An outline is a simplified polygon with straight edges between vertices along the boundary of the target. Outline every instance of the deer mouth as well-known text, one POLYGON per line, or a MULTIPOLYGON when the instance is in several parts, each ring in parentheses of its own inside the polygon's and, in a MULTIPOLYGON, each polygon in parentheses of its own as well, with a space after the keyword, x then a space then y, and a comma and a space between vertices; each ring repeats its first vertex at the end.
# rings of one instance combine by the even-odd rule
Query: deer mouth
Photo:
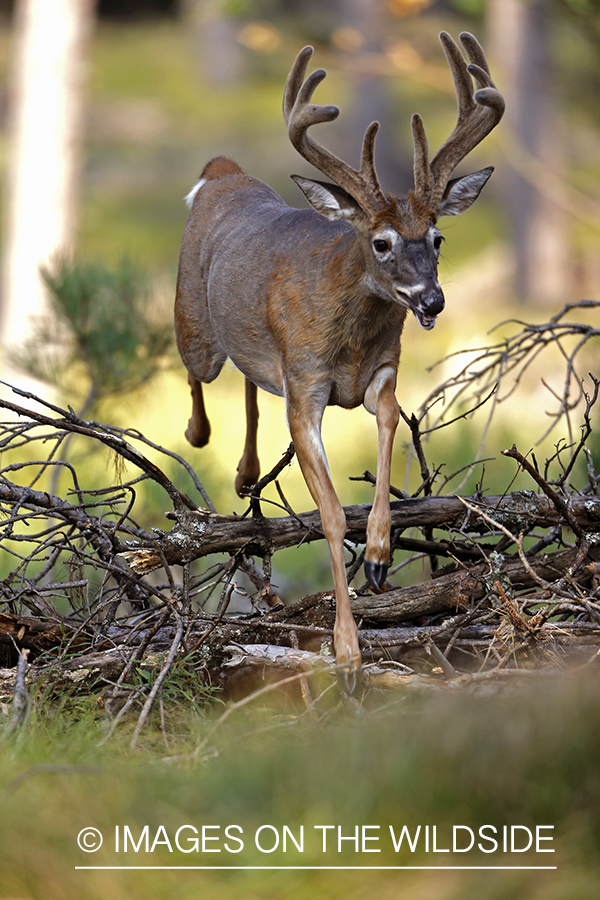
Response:
POLYGON ((444 304, 443 299, 443 295, 437 293, 432 297, 425 296, 425 303, 422 296, 413 297, 409 292, 396 286, 395 291, 396 297, 400 304, 411 310, 422 327, 426 330, 430 330, 434 328, 437 316, 443 310, 444 304))
POLYGON ((425 330, 429 330, 433 329, 436 323, 436 316, 427 315, 420 310, 415 309, 413 311, 419 323, 425 330))
POLYGON ((419 323, 426 330, 431 330, 435 325, 437 317, 443 310, 445 306, 445 302, 443 294, 438 284, 428 290, 420 292, 418 296, 413 298, 409 297, 408 303, 419 323))

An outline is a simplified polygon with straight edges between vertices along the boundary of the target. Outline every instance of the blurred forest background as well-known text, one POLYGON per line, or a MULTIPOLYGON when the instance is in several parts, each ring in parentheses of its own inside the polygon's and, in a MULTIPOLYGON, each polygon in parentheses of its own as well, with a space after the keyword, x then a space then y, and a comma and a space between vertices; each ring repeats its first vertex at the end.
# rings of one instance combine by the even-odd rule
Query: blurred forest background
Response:
MULTIPOLYGON (((246 508, 233 492, 233 480, 243 441, 243 386, 240 374, 228 369, 206 392, 214 432, 208 449, 192 450, 182 437, 190 411, 188 387, 172 341, 172 304, 179 246, 187 212, 183 200, 208 158, 229 154, 249 173, 269 183, 292 205, 304 205, 289 173, 310 174, 287 140, 281 113, 282 86, 297 51, 308 41, 316 46, 314 64, 329 71, 316 100, 341 106, 341 118, 320 133, 322 142, 356 166, 362 134, 372 118, 381 120, 376 165, 384 188, 405 195, 412 180, 411 113, 422 113, 433 150, 445 140, 455 124, 455 91, 437 36, 440 30, 473 32, 485 46, 494 80, 508 101, 505 120, 465 163, 464 172, 492 164, 497 170, 479 202, 460 219, 441 222, 446 238, 439 269, 448 304, 433 333, 425 333, 411 316, 406 326, 398 390, 399 401, 408 415, 419 410, 431 390, 462 366, 453 356, 429 372, 429 367, 450 354, 496 342, 519 327, 507 324, 490 336, 488 330, 511 317, 545 323, 567 303, 598 296, 600 206, 600 2, 595 0, 102 0, 4 0, 0 4, 0 149, 2 224, 2 379, 37 390, 86 416, 133 428, 190 460, 220 513, 246 508)), ((516 440, 524 453, 545 433, 564 387, 564 362, 559 349, 528 372, 487 430, 487 411, 433 435, 426 449, 430 466, 444 465, 444 477, 477 458, 486 459, 486 488, 500 493, 515 471, 499 453, 516 440)), ((343 504, 371 501, 372 487, 346 479, 376 465, 376 427, 367 412, 329 409, 323 430, 334 480, 343 504)), ((282 401, 262 395, 259 441, 263 472, 276 463, 289 442, 282 401)), ((414 490, 421 477, 409 450, 410 434, 401 424, 396 443, 393 483, 414 490)), ((92 482, 107 480, 106 461, 75 441, 69 450, 92 482)), ((313 507, 296 464, 281 477, 286 496, 297 511, 313 507)), ((312 576, 330 577, 326 553, 317 564, 315 546, 310 547, 312 576)), ((579 372, 598 371, 598 347, 588 347, 579 372)), ((165 525, 150 493, 145 501, 147 524, 165 525)), ((562 421, 546 439, 547 455, 566 432, 562 421)), ((483 475, 479 464, 462 490, 472 491, 483 475)), ((302 580, 305 562, 297 562, 295 577, 302 580)))
MULTIPOLYGON (((502 122, 461 167, 460 174, 493 164, 497 169, 479 201, 459 219, 441 220, 445 236, 439 273, 448 304, 433 333, 407 319, 397 394, 405 414, 419 413, 435 388, 478 359, 477 349, 518 334, 524 322, 547 323, 569 303, 598 298, 600 275, 600 0, 0 0, 0 378, 84 416, 130 429, 190 461, 220 514, 246 510, 232 488, 244 432, 243 378, 229 365, 205 393, 213 430, 209 446, 195 451, 183 438, 191 407, 185 372, 174 347, 172 312, 179 246, 188 211, 183 200, 209 158, 226 153, 296 206, 304 203, 289 173, 312 174, 288 142, 281 111, 284 82, 295 55, 308 41, 316 46, 313 64, 329 71, 315 102, 339 104, 341 118, 318 131, 323 143, 356 166, 365 127, 378 117, 377 167, 384 189, 403 194, 412 186, 411 113, 421 112, 433 150, 454 128, 457 101, 437 34, 470 30, 481 40, 508 109, 502 122)), ((73 681, 73 693, 56 680, 52 650, 48 669, 32 666, 32 700, 23 705, 0 703, 1 897, 59 900, 142 898, 405 897, 591 899, 598 897, 599 795, 597 653, 580 667, 591 679, 571 679, 557 650, 557 678, 544 685, 532 669, 497 697, 492 684, 434 677, 382 700, 382 718, 332 700, 314 726, 312 703, 300 712, 281 688, 251 714, 241 701, 221 713, 219 694, 205 693, 203 648, 138 662, 129 695, 147 714, 160 686, 153 727, 144 732, 145 755, 127 749, 136 718, 107 712, 105 684, 73 681), (353 823, 435 823, 555 825, 556 855, 481 858, 481 863, 557 864, 554 872, 237 872, 77 871, 94 860, 77 849, 76 833, 94 824, 108 837, 97 861, 115 863, 107 840, 117 823, 129 823, 137 835, 147 826, 241 822, 248 835, 267 820, 276 824, 353 823)), ((533 486, 500 451, 516 442, 523 454, 534 446, 541 469, 563 442, 578 441, 585 408, 578 378, 589 394, 600 371, 598 342, 545 329, 525 371, 515 370, 475 413, 427 436, 425 451, 430 468, 442 467, 433 491, 498 494, 533 486), (567 357, 581 342, 574 372, 567 357)), ((29 528, 26 493, 9 508, 0 564, 1 613, 53 608, 27 605, 55 600, 35 587, 45 578, 71 602, 77 635, 94 616, 111 626, 122 594, 88 550, 86 531, 36 513, 29 528), (47 550, 64 531, 64 549, 47 550)), ((72 500, 85 492, 87 508, 104 517, 102 489, 140 475, 132 464, 125 474, 99 441, 37 429, 35 440, 13 423, 0 430, 1 478, 72 500)), ((373 486, 348 478, 376 468, 376 421, 364 410, 326 410, 323 436, 341 503, 371 502, 373 486)), ((323 540, 276 553, 272 583, 287 602, 332 584, 328 553, 323 540)), ((259 451, 264 473, 278 461, 290 440, 281 399, 262 395, 259 451)), ((168 528, 166 492, 151 480, 136 485, 133 517, 145 528, 168 528)), ((394 451, 393 484, 416 493, 422 479, 407 425, 400 423, 394 451)), ((279 476, 284 493, 297 513, 314 506, 295 463, 279 476)), ((141 447, 193 500, 203 501, 182 467, 145 444, 141 447)), ((476 403, 468 389, 458 404, 437 402, 429 417, 453 419, 476 403)), ((389 851, 385 864, 448 862, 446 858, 389 851)), ((173 581, 151 613, 166 619, 178 596, 173 581)), ((163 851, 151 861, 189 866, 207 859, 163 851)), ((572 315, 599 334, 599 307, 579 307, 572 315)), ((394 574, 393 583, 423 580, 426 562, 394 574)), ((0 383, 0 399, 39 409, 0 383)), ((250 849, 250 862, 290 864, 282 855, 266 857, 250 849)), ((587 483, 582 453, 569 483, 587 483)), ((600 431, 587 442, 600 472, 600 431)), ((311 865, 357 859, 306 855, 311 865)), ((59 663, 80 655, 69 637, 59 663)), ((515 639, 498 630, 509 655, 515 639)), ((138 623, 134 602, 123 621, 138 623)))

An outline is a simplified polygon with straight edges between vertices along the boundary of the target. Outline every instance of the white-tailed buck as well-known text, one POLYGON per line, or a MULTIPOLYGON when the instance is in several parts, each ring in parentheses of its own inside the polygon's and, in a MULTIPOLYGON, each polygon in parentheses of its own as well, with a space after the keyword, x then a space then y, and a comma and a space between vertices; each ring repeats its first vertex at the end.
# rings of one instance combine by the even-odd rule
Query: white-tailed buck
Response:
POLYGON ((366 131, 358 172, 321 146, 307 131, 311 126, 336 119, 339 108, 312 104, 312 95, 327 73, 319 69, 304 79, 313 48, 305 47, 298 55, 285 85, 283 109, 291 145, 333 183, 292 176, 314 209, 291 209, 269 186, 244 174, 237 164, 223 157, 210 161, 187 199, 192 206, 181 246, 175 308, 177 342, 192 388, 193 412, 185 435, 195 447, 206 444, 211 434, 200 385, 215 380, 228 356, 246 377, 246 441, 236 480, 237 492, 259 480, 259 463, 256 443, 258 419, 257 387, 285 398, 289 428, 303 476, 319 510, 330 552, 336 600, 335 651, 342 685, 352 693, 359 679, 361 663, 357 628, 351 612, 343 552, 346 523, 343 509, 334 491, 321 438, 321 419, 328 404, 352 409, 362 403, 376 418, 378 433, 377 485, 369 518, 364 569, 370 583, 376 591, 385 584, 390 548, 389 482, 393 440, 399 416, 395 392, 402 329, 409 310, 425 329, 432 329, 445 301, 436 273, 442 237, 437 222, 441 215, 458 215, 475 201, 493 171, 491 167, 460 178, 449 178, 457 165, 498 123, 504 111, 504 100, 493 84, 483 49, 470 33, 459 36, 471 63, 446 32, 439 36, 455 82, 459 113, 454 131, 430 162, 423 122, 417 113, 411 118, 414 141, 414 187, 405 199, 382 192, 374 166, 374 141, 380 124, 373 122, 366 131))

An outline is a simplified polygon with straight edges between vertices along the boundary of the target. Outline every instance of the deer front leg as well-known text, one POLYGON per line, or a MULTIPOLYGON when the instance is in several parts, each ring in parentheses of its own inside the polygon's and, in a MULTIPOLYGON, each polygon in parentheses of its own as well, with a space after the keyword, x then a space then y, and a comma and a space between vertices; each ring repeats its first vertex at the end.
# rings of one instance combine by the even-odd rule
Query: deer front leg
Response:
POLYGON ((257 449, 257 437, 259 414, 257 399, 257 386, 246 377, 245 384, 246 436, 243 453, 238 465, 235 486, 236 492, 241 496, 244 489, 256 484, 260 476, 260 464, 257 449))
POLYGON ((368 581, 375 590, 381 590, 384 586, 389 563, 391 518, 390 514, 389 495, 392 452, 394 438, 399 419, 399 407, 395 396, 396 370, 390 366, 386 366, 377 372, 366 391, 364 401, 365 408, 376 416, 378 432, 378 452, 376 485, 374 501, 368 519, 364 569, 368 581))
POLYGON ((288 420, 292 439, 303 476, 320 513, 323 531, 329 547, 336 602, 336 616, 334 628, 334 640, 338 679, 342 687, 347 693, 352 694, 360 684, 361 658, 359 647, 357 627, 352 615, 343 552, 343 545, 346 529, 346 518, 332 484, 321 436, 321 421, 325 403, 312 408, 310 401, 296 403, 288 395, 288 420))

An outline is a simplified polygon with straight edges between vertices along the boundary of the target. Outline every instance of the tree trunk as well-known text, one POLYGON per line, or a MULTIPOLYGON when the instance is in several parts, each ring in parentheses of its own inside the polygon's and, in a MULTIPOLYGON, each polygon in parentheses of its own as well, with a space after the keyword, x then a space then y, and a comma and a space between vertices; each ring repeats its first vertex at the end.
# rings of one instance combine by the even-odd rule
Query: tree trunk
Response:
POLYGON ((515 293, 519 299, 553 306, 568 299, 573 280, 566 230, 565 213, 559 204, 558 187, 554 184, 563 164, 556 98, 554 64, 551 51, 550 0, 489 0, 488 15, 493 71, 497 73, 496 81, 506 100, 506 115, 502 126, 505 130, 505 144, 508 149, 506 163, 499 175, 503 182, 510 237, 515 260, 515 293))
POLYGON ((56 254, 70 250, 73 244, 81 143, 83 94, 86 53, 94 15, 94 0, 18 0, 15 11, 15 49, 12 70, 11 123, 11 158, 9 168, 5 256, 3 262, 2 322, 3 343, 8 347, 20 345, 31 333, 33 320, 45 309, 45 290, 39 275, 39 266, 51 261, 56 254))

